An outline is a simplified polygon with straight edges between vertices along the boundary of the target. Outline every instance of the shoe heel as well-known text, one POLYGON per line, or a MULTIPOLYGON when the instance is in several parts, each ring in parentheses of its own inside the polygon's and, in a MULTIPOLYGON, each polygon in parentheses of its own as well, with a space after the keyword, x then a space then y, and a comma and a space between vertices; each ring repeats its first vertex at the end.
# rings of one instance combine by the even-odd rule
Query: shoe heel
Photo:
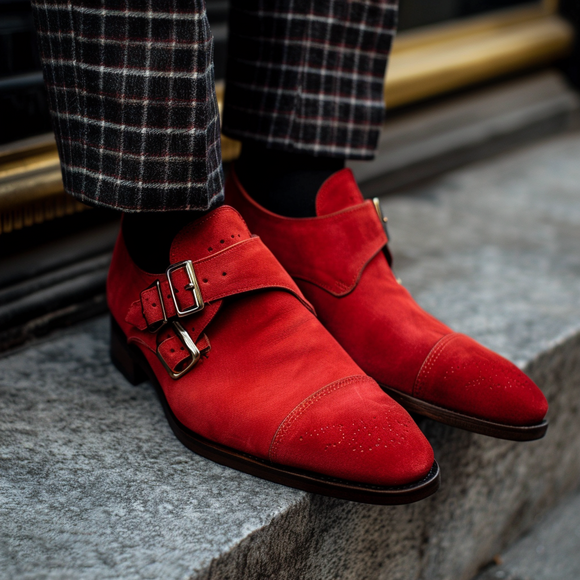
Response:
POLYGON ((125 336, 121 329, 111 316, 110 358, 113 364, 124 376, 132 385, 137 385, 146 381, 148 377, 139 364, 136 362, 128 344, 125 336))

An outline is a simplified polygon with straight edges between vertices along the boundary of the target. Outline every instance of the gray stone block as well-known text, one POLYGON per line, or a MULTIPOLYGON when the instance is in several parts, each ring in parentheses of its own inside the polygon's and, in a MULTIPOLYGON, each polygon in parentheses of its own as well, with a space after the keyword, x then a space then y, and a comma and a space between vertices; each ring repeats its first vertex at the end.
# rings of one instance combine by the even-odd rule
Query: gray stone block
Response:
POLYGON ((475 580, 578 580, 580 576, 580 495, 575 495, 565 501, 537 524, 529 534, 507 550, 499 559, 501 563, 491 567, 479 576, 475 580))
POLYGON ((580 136, 570 135, 456 172, 410 193, 383 199, 383 207, 389 218, 397 271, 422 305, 450 324, 514 360, 536 380, 549 398, 551 426, 544 441, 523 444, 494 440, 423 420, 419 422, 434 446, 443 473, 442 491, 426 501, 403 507, 367 506, 306 494, 229 470, 193 455, 172 437, 151 386, 132 387, 108 364, 106 319, 99 319, 2 358, 0 367, 0 576, 7 578, 91 578, 244 579, 461 580, 470 578, 525 530, 580 481, 580 432, 578 387, 580 372, 580 136))
POLYGON ((131 387, 108 362, 108 321, 104 318, 1 360, 2 373, 0 515, 0 569, 4 578, 184 578, 259 527, 296 500, 299 493, 220 466, 190 453, 175 439, 166 422, 151 386, 131 387))

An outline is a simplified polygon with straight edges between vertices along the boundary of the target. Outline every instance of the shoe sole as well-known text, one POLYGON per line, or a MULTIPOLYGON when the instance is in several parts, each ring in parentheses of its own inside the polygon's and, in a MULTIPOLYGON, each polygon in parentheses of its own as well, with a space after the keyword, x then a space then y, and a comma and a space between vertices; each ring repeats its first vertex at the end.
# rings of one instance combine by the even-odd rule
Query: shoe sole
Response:
POLYGON ((384 505, 395 505, 411 503, 421 500, 435 493, 440 485, 440 470, 436 461, 425 478, 407 485, 387 487, 343 480, 315 473, 279 465, 213 442, 190 430, 177 419, 168 404, 162 389, 144 355, 136 346, 127 344, 125 336, 118 324, 111 318, 111 359, 116 368, 134 385, 150 380, 155 388, 170 426, 178 439, 189 449, 199 455, 220 464, 257 477, 305 491, 357 502, 384 505))
POLYGON ((525 426, 516 426, 497 423, 473 417, 426 402, 379 383, 382 389, 409 412, 421 415, 445 424, 465 430, 496 438, 517 441, 531 441, 543 438, 548 428, 548 422, 546 419, 537 425, 525 426))

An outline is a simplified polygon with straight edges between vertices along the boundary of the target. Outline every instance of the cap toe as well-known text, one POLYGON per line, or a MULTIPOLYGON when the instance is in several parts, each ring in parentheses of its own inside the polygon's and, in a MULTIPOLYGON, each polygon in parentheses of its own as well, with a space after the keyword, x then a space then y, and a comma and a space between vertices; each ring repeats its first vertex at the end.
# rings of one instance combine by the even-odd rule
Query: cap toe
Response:
POLYGON ((422 366, 414 386, 413 396, 442 407, 490 421, 508 425, 521 426, 538 425, 544 418, 548 409, 546 398, 534 382, 511 362, 462 334, 454 333, 445 336, 434 346, 422 366))
POLYGON ((429 443, 407 412, 381 390, 373 380, 366 376, 353 376, 329 384, 312 395, 293 410, 281 424, 273 440, 270 450, 270 459, 275 462, 313 471, 346 480, 385 486, 396 486, 418 481, 427 476, 434 463, 433 451, 429 443))

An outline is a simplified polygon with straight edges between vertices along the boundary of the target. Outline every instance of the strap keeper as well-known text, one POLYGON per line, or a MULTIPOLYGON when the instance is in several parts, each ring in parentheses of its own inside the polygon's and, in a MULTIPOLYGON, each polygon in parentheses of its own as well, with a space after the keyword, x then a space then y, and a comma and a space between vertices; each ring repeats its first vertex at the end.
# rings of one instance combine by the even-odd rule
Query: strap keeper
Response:
POLYGON ((168 321, 167 313, 165 308, 162 291, 161 290, 161 284, 159 280, 155 280, 155 284, 157 291, 160 305, 163 317, 163 319, 151 325, 148 325, 147 330, 153 334, 158 332, 168 321))

